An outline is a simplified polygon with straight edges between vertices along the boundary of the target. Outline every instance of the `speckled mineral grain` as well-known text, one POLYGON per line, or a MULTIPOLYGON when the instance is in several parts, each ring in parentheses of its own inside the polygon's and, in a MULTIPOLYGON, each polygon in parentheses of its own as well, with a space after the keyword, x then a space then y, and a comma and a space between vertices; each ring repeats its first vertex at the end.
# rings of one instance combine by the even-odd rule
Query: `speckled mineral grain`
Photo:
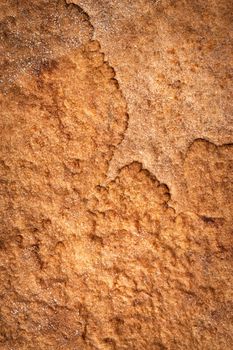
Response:
POLYGON ((73 0, 0 0, 0 192, 0 350, 233 350, 233 290, 232 223, 233 191, 232 64, 233 40, 232 21, 233 8, 231 0, 73 0))

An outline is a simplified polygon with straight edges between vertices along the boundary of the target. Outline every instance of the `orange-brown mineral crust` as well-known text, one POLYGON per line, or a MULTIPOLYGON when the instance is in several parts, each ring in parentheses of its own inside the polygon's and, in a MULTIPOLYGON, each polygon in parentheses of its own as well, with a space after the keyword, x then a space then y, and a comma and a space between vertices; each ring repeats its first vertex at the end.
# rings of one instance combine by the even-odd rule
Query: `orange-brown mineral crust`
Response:
POLYGON ((0 350, 233 350, 233 297, 232 214, 233 202, 232 55, 232 24, 233 4, 231 0, 34 0, 1 0, 0 5, 0 287, 0 350))

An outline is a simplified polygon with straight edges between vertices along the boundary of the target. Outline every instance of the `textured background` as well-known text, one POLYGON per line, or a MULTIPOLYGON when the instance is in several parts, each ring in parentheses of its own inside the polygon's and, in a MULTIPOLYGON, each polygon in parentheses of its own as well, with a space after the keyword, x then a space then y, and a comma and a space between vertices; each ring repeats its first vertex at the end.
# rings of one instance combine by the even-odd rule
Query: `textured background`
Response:
POLYGON ((0 191, 0 349, 7 350, 84 350, 95 349, 106 350, 233 349, 232 230, 233 175, 232 82, 232 1, 104 0, 56 1, 2 0, 0 4, 0 191))

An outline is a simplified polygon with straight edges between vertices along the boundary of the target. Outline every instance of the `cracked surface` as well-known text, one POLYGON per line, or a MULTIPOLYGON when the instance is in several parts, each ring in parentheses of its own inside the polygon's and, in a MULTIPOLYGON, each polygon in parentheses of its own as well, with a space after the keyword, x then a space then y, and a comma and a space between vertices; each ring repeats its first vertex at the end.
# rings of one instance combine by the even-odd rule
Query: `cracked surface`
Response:
POLYGON ((4 56, 0 63, 1 80, 0 155, 0 349, 7 350, 81 350, 98 349, 103 350, 220 349, 232 349, 233 320, 232 263, 232 171, 233 157, 228 112, 229 85, 224 84, 222 92, 222 104, 218 104, 220 85, 216 84, 217 74, 206 77, 206 91, 202 85, 208 62, 209 68, 218 63, 219 80, 228 75, 229 61, 226 35, 229 19, 228 2, 203 6, 196 2, 158 2, 142 0, 133 3, 128 1, 78 1, 81 7, 60 1, 38 0, 34 2, 3 0, 0 6, 1 43, 4 56), (197 40, 205 32, 204 46, 214 32, 220 52, 204 50, 202 58, 195 56, 197 40), (190 114, 178 97, 169 102, 168 95, 177 90, 173 96, 187 96, 195 90, 199 97, 198 103, 192 106, 190 114), (185 54, 177 55, 182 47, 204 63, 195 77, 186 73, 194 65, 185 54), (168 54, 167 47, 175 38, 173 23, 177 24, 177 47, 168 54), (153 79, 154 68, 167 74, 156 86, 153 79), (169 55, 182 57, 174 68, 170 61, 169 55), (180 71, 190 84, 183 88, 183 80, 178 83, 180 71), (194 22, 184 27, 185 15, 190 16, 194 22), (177 82, 169 89, 166 81, 169 77, 177 82), (214 107, 222 108, 223 113, 212 116, 214 107), (199 137, 207 137, 202 130, 207 130, 214 143, 199 137), (175 108, 181 115, 181 125, 173 114, 175 108), (166 54, 156 53, 157 41, 166 54), (140 54, 136 55, 132 48, 139 44, 140 54), (211 22, 213 26, 211 33, 205 31, 211 22), (148 151, 149 147, 153 149, 154 161, 148 151), (155 107, 154 89, 158 89, 155 107), (203 108, 202 117, 197 117, 198 111, 203 108), (94 30, 101 43, 93 38, 94 30), (163 163, 165 152, 170 158, 163 163), (212 97, 215 84, 217 97, 212 97), (108 44, 114 32, 111 48, 108 44), (117 176, 112 175, 119 165, 117 176), (218 54, 226 54, 220 61, 218 54), (106 59, 115 64, 113 69, 106 59), (209 115, 205 108, 209 102, 209 115))

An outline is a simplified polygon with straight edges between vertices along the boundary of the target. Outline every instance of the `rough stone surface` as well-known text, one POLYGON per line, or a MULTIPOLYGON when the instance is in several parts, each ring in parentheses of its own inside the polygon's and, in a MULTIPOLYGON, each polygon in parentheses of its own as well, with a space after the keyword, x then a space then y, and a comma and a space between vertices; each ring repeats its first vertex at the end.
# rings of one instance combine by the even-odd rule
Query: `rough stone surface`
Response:
POLYGON ((232 91, 233 32, 231 27, 233 19, 233 4, 231 0, 192 0, 139 0, 135 1, 127 0, 69 0, 80 5, 90 16, 95 32, 95 38, 99 40, 106 57, 114 68, 119 83, 127 102, 129 117, 129 125, 122 143, 115 154, 109 170, 109 176, 114 178, 119 168, 135 160, 140 162, 162 182, 166 183, 170 188, 173 206, 179 211, 183 211, 183 207, 189 207, 189 199, 185 190, 183 164, 187 148, 199 137, 219 145, 233 142, 232 91))
POLYGON ((106 350, 233 349, 233 280, 232 257, 233 155, 231 115, 232 32, 231 25, 232 4, 229 0, 213 1, 92 0, 58 1, 2 0, 0 4, 0 74, 0 131, 0 350, 7 350, 106 350))

